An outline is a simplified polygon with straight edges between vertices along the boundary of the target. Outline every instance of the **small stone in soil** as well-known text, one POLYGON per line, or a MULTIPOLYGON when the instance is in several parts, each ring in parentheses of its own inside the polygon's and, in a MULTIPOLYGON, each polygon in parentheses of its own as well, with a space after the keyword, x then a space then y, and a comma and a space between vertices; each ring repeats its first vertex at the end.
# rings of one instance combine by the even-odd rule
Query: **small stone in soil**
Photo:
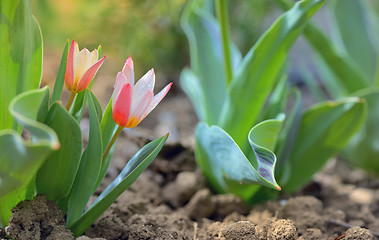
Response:
POLYGON ((249 209, 243 202, 240 198, 232 194, 225 194, 221 195, 216 195, 212 196, 212 201, 215 202, 216 208, 215 214, 215 218, 216 220, 220 220, 224 218, 228 215, 234 212, 244 215, 248 214, 249 210, 249 209))
POLYGON ((214 202, 212 200, 212 195, 209 189, 203 189, 199 191, 191 198, 191 199, 189 203, 185 206, 185 211, 188 216, 192 219, 198 219, 207 218, 211 216, 214 212, 216 207, 214 202))
POLYGON ((247 240, 254 239, 255 237, 255 225, 252 223, 248 221, 239 221, 239 222, 226 225, 221 231, 222 235, 225 239, 232 240, 247 240))
POLYGON ((366 229, 359 227, 353 227, 349 229, 348 229, 345 234, 344 240, 373 240, 374 238, 374 237, 370 231, 366 229))
POLYGON ((294 224, 293 224, 291 220, 284 219, 280 219, 270 224, 270 225, 267 230, 267 239, 270 240, 295 240, 297 235, 296 228, 294 224))
POLYGON ((195 192, 205 185, 202 177, 200 177, 194 172, 185 171, 178 174, 174 182, 169 183, 164 187, 162 192, 163 198, 170 205, 176 208, 181 207, 188 202, 195 192))
POLYGON ((325 228, 325 219, 319 215, 322 210, 323 205, 321 201, 311 196, 300 196, 302 197, 297 197, 289 199, 286 205, 283 206, 279 211, 278 218, 287 218, 292 220, 297 227, 300 234, 304 233, 306 229, 311 228, 317 228, 323 231, 325 228))

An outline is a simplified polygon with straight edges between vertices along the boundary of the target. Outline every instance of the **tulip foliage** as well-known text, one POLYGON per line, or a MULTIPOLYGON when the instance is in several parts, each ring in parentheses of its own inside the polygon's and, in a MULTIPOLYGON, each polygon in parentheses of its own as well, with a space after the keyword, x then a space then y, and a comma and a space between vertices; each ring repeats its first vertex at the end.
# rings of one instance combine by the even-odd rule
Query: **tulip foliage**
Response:
MULTIPOLYGON (((377 144, 379 137, 379 128, 376 127, 379 120, 379 111, 378 107, 379 101, 379 51, 378 47, 379 31, 377 24, 379 15, 374 10, 373 2, 366 1, 344 0, 333 0, 329 2, 330 18, 332 29, 333 41, 329 40, 323 32, 314 24, 309 24, 304 32, 305 37, 317 54, 317 62, 321 69, 318 73, 322 75, 322 82, 326 89, 328 95, 336 99, 348 96, 358 96, 366 100, 368 108, 368 115, 363 127, 351 140, 343 152, 343 157, 354 164, 368 171, 379 174, 379 148, 377 144)), ((291 7, 293 2, 285 0, 275 0, 283 9, 287 9, 291 7)), ((325 95, 317 94, 325 99, 325 95)), ((311 87, 317 91, 317 87, 311 87)))
POLYGON ((2 30, 0 50, 1 95, 0 158, 0 227, 6 226, 11 214, 11 209, 20 201, 33 198, 37 194, 45 194, 49 200, 56 201, 65 214, 67 226, 77 236, 84 232, 116 199, 124 191, 128 188, 156 157, 168 137, 168 134, 149 143, 137 152, 133 158, 129 160, 120 174, 105 190, 87 210, 87 203, 104 178, 114 151, 114 144, 123 127, 135 127, 153 110, 169 91, 171 83, 154 97, 155 75, 153 69, 134 85, 133 63, 131 57, 127 60, 123 70, 117 75, 115 91, 104 113, 97 99, 91 90, 91 82, 105 59, 100 57, 101 47, 91 52, 86 49, 80 51, 77 43, 73 41, 71 45, 67 42, 62 57, 52 95, 48 87, 37 89, 41 81, 42 45, 41 33, 37 23, 31 14, 28 0, 19 1, 0 1, 0 26, 2 30), (89 140, 83 151, 82 133, 79 125, 87 105, 89 116, 89 140), (65 84, 71 95, 66 107, 62 105, 61 96, 65 84), (8 23, 15 23, 11 27, 8 23))
POLYGON ((231 40, 228 28, 227 1, 217 0, 214 7, 211 0, 190 0, 184 10, 181 22, 190 44, 191 67, 183 70, 181 76, 182 87, 191 100, 200 121, 196 129, 196 161, 214 189, 221 193, 231 192, 241 197, 248 202, 264 200, 276 196, 278 191, 268 189, 293 191, 307 183, 313 174, 319 170, 328 159, 344 147, 353 134, 361 127, 366 115, 365 101, 355 96, 335 101, 323 102, 303 111, 301 105, 301 96, 295 88, 290 88, 285 74, 286 58, 291 47, 307 25, 310 18, 323 4, 324 0, 306 0, 297 2, 294 6, 276 20, 252 47, 244 58, 231 40))

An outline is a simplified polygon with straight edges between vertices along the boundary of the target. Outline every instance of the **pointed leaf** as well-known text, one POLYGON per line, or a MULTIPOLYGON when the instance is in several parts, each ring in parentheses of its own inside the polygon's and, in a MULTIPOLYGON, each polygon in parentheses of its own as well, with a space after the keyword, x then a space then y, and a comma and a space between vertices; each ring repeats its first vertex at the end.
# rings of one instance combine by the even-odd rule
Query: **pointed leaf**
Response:
POLYGON ((102 147, 99 118, 95 104, 95 100, 88 89, 85 93, 89 95, 88 99, 90 123, 89 138, 87 146, 81 158, 80 164, 70 195, 68 203, 66 223, 68 227, 77 220, 82 214, 93 191, 100 172, 102 159, 102 147))
POLYGON ((354 97, 333 102, 329 101, 316 105, 304 113, 299 129, 298 135, 292 152, 289 158, 291 169, 289 181, 285 185, 286 191, 292 191, 307 183, 315 172, 319 171, 326 161, 340 150, 346 146, 350 139, 361 127, 366 117, 367 110, 364 100, 354 97))
POLYGON ((129 161, 120 174, 104 191, 91 206, 73 225, 69 226, 70 230, 77 236, 83 233, 123 192, 127 189, 150 164, 155 158, 163 146, 168 137, 168 133, 167 135, 153 141, 145 146, 135 154, 131 160, 129 161))
POLYGON ((51 102, 55 102, 60 100, 64 84, 67 61, 69 44, 69 40, 67 40, 61 59, 56 79, 53 90, 51 102))

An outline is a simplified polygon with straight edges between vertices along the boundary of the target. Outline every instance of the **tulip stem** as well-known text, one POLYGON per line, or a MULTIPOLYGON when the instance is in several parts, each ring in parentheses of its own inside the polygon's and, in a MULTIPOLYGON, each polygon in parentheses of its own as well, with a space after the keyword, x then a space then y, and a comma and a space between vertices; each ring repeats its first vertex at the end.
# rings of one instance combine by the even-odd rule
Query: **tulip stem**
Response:
POLYGON ((110 150, 114 144, 117 138, 123 129, 123 127, 119 126, 118 127, 116 131, 108 145, 103 155, 102 160, 102 165, 103 165, 106 158, 109 153, 110 150))
POLYGON ((72 91, 69 99, 66 106, 66 110, 69 111, 74 99, 76 95, 76 92, 72 91))
POLYGON ((231 45, 230 34, 229 30, 228 17, 227 0, 215 0, 216 9, 217 17, 218 17, 221 29, 221 35, 223 51, 224 61, 224 68, 226 80, 226 84, 228 85, 231 83, 233 76, 233 71, 231 57, 231 45))

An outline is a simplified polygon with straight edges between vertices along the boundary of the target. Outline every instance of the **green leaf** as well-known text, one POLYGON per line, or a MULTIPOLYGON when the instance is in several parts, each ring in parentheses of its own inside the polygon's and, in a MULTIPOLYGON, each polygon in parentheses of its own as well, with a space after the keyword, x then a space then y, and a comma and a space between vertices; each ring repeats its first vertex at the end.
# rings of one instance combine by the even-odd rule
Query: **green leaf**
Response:
POLYGON ((196 159, 204 174, 210 181, 211 185, 219 192, 232 192, 246 199, 246 196, 236 191, 235 185, 244 184, 260 184, 272 188, 280 188, 275 181, 273 174, 276 158, 272 150, 281 127, 281 121, 277 120, 267 120, 257 125, 251 129, 248 137, 256 157, 249 160, 230 136, 222 129, 217 126, 208 127, 205 123, 199 123, 196 128, 195 134, 196 138, 196 159))
POLYGON ((367 118, 361 130, 357 134, 353 136, 351 140, 344 150, 343 153, 344 158, 355 165, 360 167, 368 171, 379 175, 379 163, 378 159, 379 153, 379 147, 378 142, 379 130, 378 126, 379 118, 379 89, 375 88, 368 88, 370 89, 365 89, 353 94, 366 100, 368 109, 367 114, 367 118))
POLYGON ((89 91, 91 98, 92 96, 93 103, 95 108, 99 123, 101 122, 102 118, 102 108, 98 100, 95 95, 94 95, 92 91, 89 91))
POLYGON ((331 157, 346 146, 350 139, 360 128, 365 120, 367 111, 365 101, 356 97, 352 97, 334 102, 330 101, 319 104, 313 107, 304 113, 294 147, 289 158, 289 163, 291 167, 290 177, 283 188, 287 191, 293 191, 300 187, 310 180, 313 174, 321 169, 325 162, 331 157))
MULTIPOLYGON (((340 55, 335 48, 332 43, 326 35, 315 25, 310 22, 304 30, 304 35, 307 40, 314 49, 319 56, 326 64, 330 69, 330 71, 337 77, 334 79, 338 80, 341 87, 344 87, 348 94, 366 87, 367 83, 370 82, 360 70, 349 58, 340 55)), ((293 6, 293 2, 290 0, 276 0, 275 2, 285 11, 289 9, 293 6)))
POLYGON ((86 108, 87 100, 87 96, 85 93, 85 91, 84 91, 77 94, 76 95, 73 103, 69 111, 71 115, 75 118, 77 122, 80 122, 82 118, 86 108))
POLYGON ((45 124, 52 128, 58 136, 61 146, 59 150, 51 154, 46 160, 38 172, 36 180, 37 184, 37 190, 38 194, 46 194, 49 200, 58 200, 68 195, 70 191, 76 175, 79 166, 82 149, 82 141, 81 130, 75 119, 67 112, 63 106, 58 103, 54 103, 50 109, 47 117, 45 121, 45 124))
POLYGON ((369 11, 366 1, 346 0, 332 0, 334 1, 329 1, 332 13, 331 15, 334 22, 335 28, 331 32, 337 40, 344 53, 348 55, 355 65, 359 66, 361 72, 365 74, 366 78, 372 80, 374 79, 376 64, 377 52, 375 39, 372 38, 372 31, 373 27, 369 17, 368 11, 369 11))
POLYGON ((278 139, 277 147, 275 151, 277 154, 278 158, 276 170, 276 175, 278 178, 280 184, 285 183, 289 177, 290 172, 291 164, 288 159, 294 147, 295 141, 297 137, 298 131, 302 117, 302 105, 300 92, 295 88, 292 90, 294 97, 294 102, 291 111, 287 115, 283 128, 278 139))
POLYGON ((270 93, 276 81, 280 77, 281 71, 286 60, 287 54, 293 44, 301 33, 308 21, 315 11, 322 6, 324 0, 310 0, 306 1, 297 2, 293 8, 281 16, 260 38, 244 58, 229 89, 230 97, 226 99, 219 123, 220 126, 231 135, 238 145, 244 147, 246 143, 246 135, 251 127, 255 124, 270 93))
POLYGON ((62 56, 56 79, 53 90, 52 97, 51 101, 52 103, 60 100, 64 84, 67 61, 69 45, 69 40, 67 40, 62 56))
POLYGON ((102 146, 100 129, 100 125, 98 117, 98 109, 96 109, 94 95, 93 97, 89 89, 85 93, 89 95, 88 99, 90 123, 89 138, 87 146, 82 156, 79 167, 70 195, 68 203, 67 216, 66 220, 67 226, 72 225, 82 214, 93 191, 100 172, 102 160, 102 146))
POLYGON ((199 82, 203 91, 207 91, 207 93, 204 97, 203 105, 205 114, 202 120, 210 124, 214 124, 217 123, 226 94, 226 81, 223 70, 223 58, 220 27, 218 23, 214 17, 208 12, 202 8, 203 1, 193 0, 188 2, 183 12, 181 19, 181 25, 189 41, 191 62, 191 68, 193 72, 200 80, 199 82))
MULTIPOLYGON (((105 111, 100 125, 102 140, 102 153, 104 153, 112 138, 118 127, 118 125, 114 122, 113 118, 112 103, 112 98, 111 98, 107 106, 105 111)), ((114 151, 115 145, 115 143, 110 150, 102 165, 100 174, 96 184, 93 191, 95 191, 101 183, 105 176, 107 171, 114 151)))
POLYGON ((9 130, 4 130, 0 131, 0 200, 0 226, 6 225, 11 215, 11 208, 15 206, 23 198, 21 195, 25 196, 26 187, 42 164, 49 153, 59 148, 59 144, 58 139, 54 131, 45 125, 36 121, 39 116, 43 116, 46 107, 49 103, 49 89, 47 87, 37 90, 31 90, 23 93, 15 97, 12 101, 9 108, 12 115, 18 122, 22 126, 31 134, 31 140, 27 141, 22 139, 15 131, 9 130))
POLYGON ((287 101, 286 99, 288 94, 287 81, 287 75, 283 75, 282 77, 273 91, 270 97, 268 102, 267 107, 261 114, 263 117, 262 121, 267 119, 271 119, 276 118, 278 114, 285 112, 286 104, 287 106, 287 101))
POLYGON ((12 1, 0 1, 0 86, 0 130, 12 128, 16 130, 17 128, 13 118, 8 111, 8 107, 12 99, 17 95, 27 90, 33 89, 37 89, 40 83, 42 71, 42 42, 41 33, 37 22, 32 15, 29 0, 17 0, 12 1))
POLYGON ((205 121, 206 112, 205 105, 205 98, 203 90, 201 85, 200 80, 190 69, 186 68, 184 69, 183 69, 180 76, 180 80, 181 86, 183 90, 187 95, 190 99, 198 117, 200 121, 205 121))
MULTIPOLYGON (((301 79, 302 78, 306 87, 310 92, 314 98, 316 102, 326 101, 328 98, 325 93, 316 77, 312 72, 312 71, 305 66, 302 66, 298 68, 301 79)), ((328 80, 324 82, 329 82, 329 78, 322 78, 324 79, 328 79, 328 80)))
POLYGON ((163 146, 168 137, 168 133, 167 135, 153 141, 146 145, 136 153, 130 161, 126 165, 118 177, 110 184, 90 207, 73 225, 69 226, 70 230, 77 236, 83 233, 123 192, 127 189, 150 164, 155 158, 163 146))

